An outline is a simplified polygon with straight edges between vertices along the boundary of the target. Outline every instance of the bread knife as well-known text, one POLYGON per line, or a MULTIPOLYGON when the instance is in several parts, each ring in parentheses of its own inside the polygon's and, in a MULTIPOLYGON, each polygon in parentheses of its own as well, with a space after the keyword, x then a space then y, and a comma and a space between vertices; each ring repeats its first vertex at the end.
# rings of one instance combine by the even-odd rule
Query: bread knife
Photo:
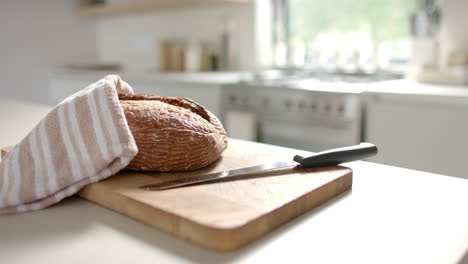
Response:
POLYGON ((168 189, 203 183, 205 183, 242 175, 251 174, 283 168, 296 167, 299 169, 321 167, 337 165, 341 163, 359 160, 376 155, 378 151, 377 147, 373 144, 365 142, 357 145, 333 149, 320 152, 308 157, 303 157, 299 155, 294 156, 292 161, 280 161, 256 166, 224 171, 220 172, 174 180, 153 184, 141 186, 140 189, 151 191, 168 189))

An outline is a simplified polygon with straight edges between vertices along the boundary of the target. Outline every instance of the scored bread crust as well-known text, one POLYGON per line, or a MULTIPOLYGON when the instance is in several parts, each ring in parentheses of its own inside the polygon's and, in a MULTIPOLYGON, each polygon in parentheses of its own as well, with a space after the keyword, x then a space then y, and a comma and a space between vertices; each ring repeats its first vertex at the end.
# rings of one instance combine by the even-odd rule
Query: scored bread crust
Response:
POLYGON ((119 100, 124 112, 130 129, 138 147, 138 153, 126 168, 131 170, 148 171, 181 171, 192 170, 204 167, 215 161, 227 147, 228 139, 224 128, 218 118, 202 106, 188 99, 150 95, 135 94, 133 95, 119 95, 119 100))

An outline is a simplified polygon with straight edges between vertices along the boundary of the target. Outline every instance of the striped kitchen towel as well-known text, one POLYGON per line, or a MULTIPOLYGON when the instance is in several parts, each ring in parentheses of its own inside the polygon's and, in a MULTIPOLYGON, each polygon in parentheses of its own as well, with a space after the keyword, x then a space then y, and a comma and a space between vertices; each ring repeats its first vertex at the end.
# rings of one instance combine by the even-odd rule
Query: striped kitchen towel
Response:
POLYGON ((18 144, 8 153, 0 164, 0 215, 18 213, 36 210, 49 206, 77 192, 85 185, 99 181, 112 175, 125 168, 137 153, 138 149, 129 128, 118 98, 119 93, 126 94, 134 92, 130 86, 115 75, 109 75, 69 97, 53 108, 39 124, 18 144))

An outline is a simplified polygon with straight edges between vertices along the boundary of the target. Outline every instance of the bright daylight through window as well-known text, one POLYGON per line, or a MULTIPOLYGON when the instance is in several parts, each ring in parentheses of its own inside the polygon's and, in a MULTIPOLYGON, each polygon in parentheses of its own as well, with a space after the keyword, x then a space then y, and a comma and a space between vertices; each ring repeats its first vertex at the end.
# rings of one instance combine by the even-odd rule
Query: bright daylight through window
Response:
POLYGON ((273 0, 273 55, 274 64, 279 67, 319 69, 329 71, 360 72, 374 72, 382 69, 387 70, 403 65, 408 61, 410 54, 410 24, 411 16, 415 8, 415 0, 273 0))

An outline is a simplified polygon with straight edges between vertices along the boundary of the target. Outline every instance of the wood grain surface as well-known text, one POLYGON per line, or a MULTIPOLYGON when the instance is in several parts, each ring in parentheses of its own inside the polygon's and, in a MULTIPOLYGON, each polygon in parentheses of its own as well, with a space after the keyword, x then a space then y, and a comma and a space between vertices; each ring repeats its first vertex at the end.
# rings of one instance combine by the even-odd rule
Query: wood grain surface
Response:
POLYGON ((1 158, 3 159, 6 154, 14 147, 12 146, 8 146, 1 149, 1 158))
POLYGON ((219 251, 233 250, 265 234, 280 225, 308 211, 326 201, 349 189, 352 184, 352 170, 344 167, 329 167, 301 170, 291 168, 257 174, 253 177, 245 177, 234 180, 217 182, 161 191, 145 191, 138 188, 143 185, 208 173, 257 165, 269 162, 292 159, 295 154, 308 154, 296 150, 237 140, 230 140, 228 148, 217 162, 205 168, 189 172, 157 173, 159 172, 146 173, 123 171, 103 181, 84 187, 77 195, 113 210, 199 245, 219 251))

